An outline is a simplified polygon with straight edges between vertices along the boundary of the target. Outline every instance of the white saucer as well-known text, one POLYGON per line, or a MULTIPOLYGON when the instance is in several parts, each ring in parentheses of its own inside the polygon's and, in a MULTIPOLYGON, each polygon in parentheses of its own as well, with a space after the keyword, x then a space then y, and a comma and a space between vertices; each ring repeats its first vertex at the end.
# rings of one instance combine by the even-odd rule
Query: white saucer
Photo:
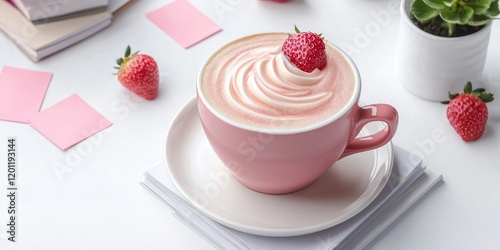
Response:
MULTIPOLYGON (((168 172, 176 186, 188 201, 200 211, 216 221, 228 227, 252 234, 267 236, 296 236, 316 232, 336 225, 354 216, 373 201, 385 185, 391 172, 393 160, 392 144, 390 143, 378 149, 349 156, 337 162, 318 181, 298 192, 282 195, 271 195, 259 193, 246 188, 233 178, 211 148, 204 134, 197 111, 196 98, 192 98, 179 112, 174 119, 168 132, 165 144, 165 158, 168 172)), ((363 133, 377 131, 384 127, 382 123, 377 122, 367 125, 363 133)))

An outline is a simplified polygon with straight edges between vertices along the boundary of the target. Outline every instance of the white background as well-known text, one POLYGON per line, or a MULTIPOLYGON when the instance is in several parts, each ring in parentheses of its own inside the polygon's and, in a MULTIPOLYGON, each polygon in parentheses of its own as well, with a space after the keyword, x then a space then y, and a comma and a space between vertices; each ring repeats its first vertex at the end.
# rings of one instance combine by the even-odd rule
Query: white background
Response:
MULTIPOLYGON (((400 125, 394 139, 395 144, 424 157, 429 167, 442 172, 445 181, 411 209, 372 245, 373 249, 499 249, 500 201, 500 100, 489 103, 490 118, 484 135, 479 141, 464 143, 446 120, 444 105, 419 99, 406 92, 398 82, 393 69, 400 14, 398 0, 293 0, 288 3, 261 2, 254 0, 193 0, 189 1, 220 25, 224 30, 188 49, 184 49, 147 19, 145 14, 172 1, 142 1, 136 2, 114 19, 109 28, 84 41, 38 63, 33 63, 4 37, 0 35, 0 67, 5 65, 50 72, 54 74, 42 106, 42 110, 75 93, 113 122, 113 126, 66 151, 62 151, 27 124, 0 121, 0 188, 6 188, 0 197, 0 249, 210 249, 210 245, 176 219, 169 208, 139 185, 143 172, 163 160, 163 142, 171 120, 182 105, 195 95, 195 81, 198 68, 210 52, 224 42, 251 33, 270 31, 292 32, 295 23, 303 30, 322 32, 328 40, 347 50, 359 68, 363 82, 361 101, 368 103, 384 102, 395 106, 400 114, 400 125), (121 86, 113 74, 116 57, 121 57, 127 45, 153 56, 160 66, 160 94, 155 101, 143 101, 121 86), (18 225, 16 243, 7 242, 6 163, 7 137, 16 136, 18 147, 18 225)), ((500 94, 500 46, 500 23, 494 21, 485 73, 489 90, 500 94)))

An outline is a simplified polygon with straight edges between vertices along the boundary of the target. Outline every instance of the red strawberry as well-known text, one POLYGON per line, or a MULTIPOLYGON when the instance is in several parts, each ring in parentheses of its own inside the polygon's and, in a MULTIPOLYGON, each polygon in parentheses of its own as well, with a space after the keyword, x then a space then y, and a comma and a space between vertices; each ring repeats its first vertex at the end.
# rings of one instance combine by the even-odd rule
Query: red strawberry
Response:
POLYGON ((298 34, 291 35, 286 39, 282 47, 283 52, 290 62, 303 71, 310 73, 317 68, 320 70, 325 67, 327 62, 326 58, 325 43, 322 38, 320 33, 319 35, 311 32, 300 32, 295 25, 295 30, 298 34))
POLYGON ((148 55, 135 53, 131 54, 130 46, 127 47, 124 58, 118 58, 117 61, 119 67, 114 67, 119 70, 117 71, 118 79, 123 86, 140 96, 148 100, 151 100, 155 99, 158 93, 159 79, 158 67, 154 59, 148 55))
POLYGON ((493 94, 486 92, 484 88, 479 88, 472 90, 472 85, 469 81, 464 88, 464 93, 454 94, 449 93, 450 101, 444 101, 443 104, 449 104, 447 108, 447 117, 451 125, 462 138, 466 142, 478 140, 482 136, 488 119, 488 110, 485 103, 493 101, 493 94))

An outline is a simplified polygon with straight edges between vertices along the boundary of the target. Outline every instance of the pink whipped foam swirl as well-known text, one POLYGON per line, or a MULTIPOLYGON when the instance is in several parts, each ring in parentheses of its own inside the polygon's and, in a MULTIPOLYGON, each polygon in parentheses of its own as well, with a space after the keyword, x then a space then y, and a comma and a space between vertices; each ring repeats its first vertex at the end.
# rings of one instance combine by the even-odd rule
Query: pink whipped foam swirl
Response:
POLYGON ((232 69, 227 72, 227 76, 223 85, 222 90, 232 104, 244 109, 259 117, 272 117, 278 114, 289 113, 299 114, 320 106, 329 101, 332 96, 332 92, 324 91, 316 91, 319 89, 324 89, 324 84, 329 84, 323 80, 325 72, 317 69, 310 73, 305 72, 297 68, 292 64, 288 60, 281 52, 281 47, 277 46, 274 50, 265 47, 252 49, 234 56, 227 68, 232 69))

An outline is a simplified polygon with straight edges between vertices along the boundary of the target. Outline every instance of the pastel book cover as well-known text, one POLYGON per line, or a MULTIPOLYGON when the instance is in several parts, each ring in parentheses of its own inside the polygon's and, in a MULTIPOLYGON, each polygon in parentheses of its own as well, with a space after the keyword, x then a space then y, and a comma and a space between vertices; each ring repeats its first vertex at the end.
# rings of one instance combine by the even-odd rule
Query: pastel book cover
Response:
POLYGON ((105 11, 108 5, 109 1, 107 0, 63 1, 51 1, 29 0, 10 0, 11 3, 16 6, 27 19, 36 24, 72 18, 78 16, 105 11))

